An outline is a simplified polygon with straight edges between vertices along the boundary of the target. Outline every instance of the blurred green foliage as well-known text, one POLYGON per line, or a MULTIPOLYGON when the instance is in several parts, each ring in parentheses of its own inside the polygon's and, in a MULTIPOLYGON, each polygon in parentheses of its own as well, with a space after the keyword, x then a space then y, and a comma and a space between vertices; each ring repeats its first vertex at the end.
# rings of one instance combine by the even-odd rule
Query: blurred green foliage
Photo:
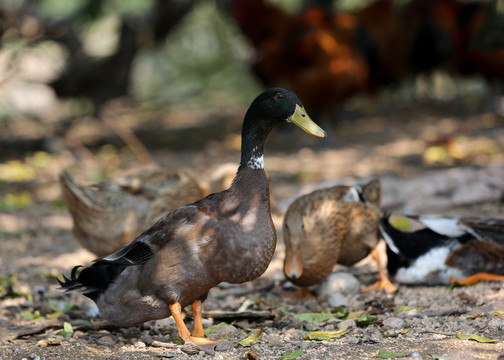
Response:
POLYGON ((151 108, 162 108, 166 106, 203 108, 215 106, 220 107, 236 102, 246 106, 255 95, 260 91, 260 87, 249 71, 247 59, 250 55, 250 50, 239 31, 227 16, 212 2, 203 1, 199 3, 185 18, 177 29, 167 38, 165 46, 144 51, 139 55, 134 69, 132 94, 151 108))

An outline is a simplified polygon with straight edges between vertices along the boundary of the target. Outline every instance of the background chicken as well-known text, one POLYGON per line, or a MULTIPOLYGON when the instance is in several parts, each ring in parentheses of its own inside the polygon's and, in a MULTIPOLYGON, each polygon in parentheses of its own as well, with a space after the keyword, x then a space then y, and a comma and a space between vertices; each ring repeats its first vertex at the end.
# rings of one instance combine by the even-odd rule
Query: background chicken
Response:
MULTIPOLYGON (((377 0, 351 13, 334 11, 327 1, 309 1, 298 13, 292 14, 266 0, 234 0, 231 4, 233 18, 254 49, 254 56, 252 62, 253 71, 266 86, 283 86, 294 89, 304 100, 307 107, 321 115, 330 116, 337 105, 350 96, 362 90, 374 90, 419 74, 441 69, 453 74, 481 73, 489 80, 504 79, 504 69, 501 65, 504 59, 504 50, 501 46, 487 47, 478 46, 477 41, 489 20, 495 24, 499 18, 497 10, 497 0, 487 3, 470 3, 454 0, 412 0, 400 8, 393 0, 377 0)), ((493 28, 487 25, 486 30, 493 28)))

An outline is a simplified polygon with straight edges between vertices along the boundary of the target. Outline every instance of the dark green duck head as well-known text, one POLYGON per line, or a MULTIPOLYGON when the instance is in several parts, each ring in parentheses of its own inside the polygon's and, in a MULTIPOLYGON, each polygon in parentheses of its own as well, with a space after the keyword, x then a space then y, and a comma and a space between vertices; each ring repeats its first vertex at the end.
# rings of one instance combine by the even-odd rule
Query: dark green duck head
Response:
POLYGON ((293 91, 283 88, 272 88, 265 91, 254 100, 247 111, 243 124, 242 133, 242 153, 240 167, 248 166, 255 169, 263 168, 263 147, 267 136, 274 126, 283 122, 289 122, 296 125, 308 133, 322 138, 326 138, 326 133, 308 116, 301 102, 293 91))

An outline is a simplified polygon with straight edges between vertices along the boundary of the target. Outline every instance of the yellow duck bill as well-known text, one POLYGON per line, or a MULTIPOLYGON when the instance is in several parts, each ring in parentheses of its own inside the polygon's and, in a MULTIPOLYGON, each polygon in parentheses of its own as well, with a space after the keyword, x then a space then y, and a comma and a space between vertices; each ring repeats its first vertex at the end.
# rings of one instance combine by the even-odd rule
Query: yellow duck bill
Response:
POLYGON ((315 136, 323 138, 326 138, 327 136, 326 132, 321 128, 309 117, 304 108, 297 103, 294 113, 290 116, 289 116, 287 120, 298 126, 306 132, 315 136))

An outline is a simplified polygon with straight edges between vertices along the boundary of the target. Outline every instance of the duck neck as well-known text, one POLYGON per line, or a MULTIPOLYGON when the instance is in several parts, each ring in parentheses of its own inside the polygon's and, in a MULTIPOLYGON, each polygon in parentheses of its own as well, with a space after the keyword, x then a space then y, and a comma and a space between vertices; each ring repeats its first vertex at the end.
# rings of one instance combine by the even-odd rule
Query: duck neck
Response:
POLYGON ((252 123, 248 122, 246 117, 242 132, 241 157, 240 165, 238 171, 248 167, 252 169, 264 169, 264 161, 263 150, 265 141, 272 127, 270 126, 261 126, 261 122, 257 122, 252 123))

